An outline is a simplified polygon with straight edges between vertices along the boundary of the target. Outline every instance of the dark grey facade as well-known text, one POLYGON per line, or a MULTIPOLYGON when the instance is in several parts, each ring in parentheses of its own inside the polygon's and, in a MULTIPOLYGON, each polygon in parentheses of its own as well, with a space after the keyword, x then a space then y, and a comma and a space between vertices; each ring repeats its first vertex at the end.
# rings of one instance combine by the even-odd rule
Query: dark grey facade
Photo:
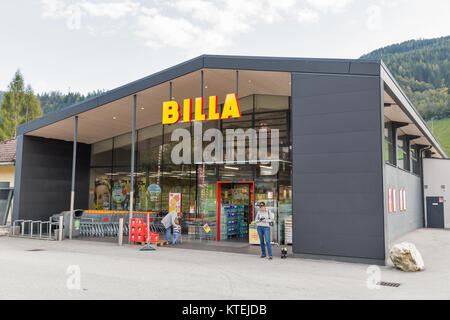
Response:
MULTIPOLYGON (((15 195, 15 208, 12 220, 20 219, 33 220, 46 220, 51 215, 67 210, 67 206, 70 201, 72 166, 72 143, 64 141, 27 136, 20 136, 17 146, 16 179, 20 187, 15 195)), ((86 208, 88 203, 89 175, 90 145, 78 144, 76 176, 75 203, 75 208, 86 208)))
POLYGON ((380 110, 381 101, 379 76, 356 76, 321 74, 306 74, 294 73, 293 78, 293 196, 294 252, 302 255, 331 256, 354 259, 365 259, 374 263, 383 263, 385 254, 384 235, 383 198, 382 134, 381 130, 382 114, 380 110))
MULTIPOLYGON (((16 194, 13 219, 42 219, 67 208, 70 198, 72 155, 72 143, 58 140, 30 137, 27 133, 108 103, 131 95, 197 70, 208 68, 292 72, 291 90, 293 171, 292 176, 293 198, 293 252, 299 256, 381 264, 385 262, 388 241, 408 231, 423 226, 420 190, 420 178, 406 175, 394 168, 386 168, 384 162, 384 104, 383 97, 386 87, 408 106, 404 111, 410 114, 418 127, 430 141, 434 148, 446 156, 418 114, 410 110, 409 102, 381 61, 280 58, 219 56, 202 56, 111 91, 101 96, 78 104, 19 127, 18 132, 16 179, 16 194), (413 199, 412 212, 402 216, 388 217, 386 210, 386 188, 388 184, 397 184, 401 179, 411 191, 408 197, 413 199)), ((88 201, 90 145, 79 144, 77 157, 76 208, 86 207, 88 201)))

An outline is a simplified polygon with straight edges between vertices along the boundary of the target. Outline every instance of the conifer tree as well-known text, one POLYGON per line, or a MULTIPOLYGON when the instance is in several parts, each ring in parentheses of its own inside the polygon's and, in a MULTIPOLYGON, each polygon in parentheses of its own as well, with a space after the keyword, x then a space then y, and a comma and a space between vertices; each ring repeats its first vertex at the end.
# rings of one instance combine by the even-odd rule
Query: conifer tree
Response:
POLYGON ((0 113, 1 117, 0 124, 0 140, 15 138, 17 133, 16 127, 21 124, 32 120, 41 116, 42 112, 39 101, 32 90, 31 86, 25 87, 24 79, 19 69, 15 74, 13 79, 8 87, 8 91, 4 93, 4 97, 0 106, 0 113))

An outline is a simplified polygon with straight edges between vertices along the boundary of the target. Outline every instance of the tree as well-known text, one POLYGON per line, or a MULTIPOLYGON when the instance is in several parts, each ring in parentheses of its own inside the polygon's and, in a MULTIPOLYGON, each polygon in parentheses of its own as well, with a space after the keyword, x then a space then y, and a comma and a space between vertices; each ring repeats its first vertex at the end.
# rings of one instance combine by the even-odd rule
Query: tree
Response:
POLYGON ((8 87, 8 91, 4 93, 3 101, 0 106, 0 113, 1 117, 0 126, 0 140, 4 140, 14 138, 16 137, 16 127, 21 124, 32 120, 41 116, 42 115, 42 111, 40 107, 40 103, 30 86, 25 87, 24 79, 19 69, 15 74, 13 79, 8 87))
POLYGON ((40 117, 42 116, 42 112, 39 99, 36 97, 30 85, 28 85, 25 91, 25 102, 24 107, 22 111, 25 114, 21 115, 23 116, 25 121, 23 122, 27 122, 40 117))

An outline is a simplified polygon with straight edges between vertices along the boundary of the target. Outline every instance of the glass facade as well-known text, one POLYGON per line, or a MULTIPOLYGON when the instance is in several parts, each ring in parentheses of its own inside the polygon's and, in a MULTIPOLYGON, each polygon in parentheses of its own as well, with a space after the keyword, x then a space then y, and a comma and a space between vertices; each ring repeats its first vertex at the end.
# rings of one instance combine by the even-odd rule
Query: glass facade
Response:
POLYGON ((385 117, 384 132, 384 152, 385 162, 417 175, 420 175, 419 158, 417 147, 408 137, 406 133, 400 129, 396 129, 392 122, 388 121, 385 117), (397 136, 395 144, 394 142, 394 136, 397 136))
POLYGON ((398 137, 397 140, 397 166, 402 169, 407 170, 409 170, 409 165, 408 148, 408 144, 407 140, 403 137, 398 137))
MULTIPOLYGON (((242 198, 251 199, 246 212, 246 221, 250 224, 256 203, 264 201, 267 208, 274 213, 275 221, 273 231, 275 240, 284 241, 283 232, 284 219, 292 215, 292 165, 290 115, 290 95, 273 94, 273 89, 262 90, 255 85, 257 73, 249 71, 240 73, 239 96, 238 100, 241 113, 241 118, 202 121, 200 127, 197 122, 180 122, 170 125, 163 125, 159 123, 139 129, 136 133, 135 194, 134 211, 167 211, 169 204, 169 193, 181 193, 181 210, 188 221, 198 221, 213 228, 218 228, 220 216, 217 206, 218 198, 223 204, 228 201, 243 202, 242 198), (245 162, 239 161, 239 149, 235 150, 236 162, 230 163, 227 159, 229 151, 226 146, 229 132, 241 130, 245 133, 255 132, 258 138, 256 145, 252 143, 251 136, 236 139, 236 144, 243 143, 244 147, 245 162), (219 144, 224 158, 217 161, 206 161, 196 154, 196 148, 202 147, 200 151, 206 152, 213 140, 206 138, 210 129, 217 129, 223 136, 223 145, 219 144), (188 149, 183 149, 181 153, 178 148, 183 141, 174 136, 175 129, 184 129, 189 135, 188 149), (176 164, 173 160, 173 153, 186 156, 185 151, 190 153, 191 163, 176 164), (261 148, 261 137, 265 137, 267 142, 267 150, 261 148), (229 183, 228 189, 217 189, 221 182, 229 183), (258 161, 249 161, 252 153, 258 156, 258 161), (279 153, 276 162, 272 156, 275 149, 279 153), (243 196, 243 190, 252 190, 243 196), (273 133, 275 128, 278 133, 278 137, 273 133)), ((129 210, 131 142, 131 134, 127 133, 92 145, 90 187, 90 209, 121 210, 129 210)), ((204 114, 209 115, 206 92, 214 94, 214 77, 207 70, 204 75, 204 87, 199 90, 205 97, 204 114)), ((226 78, 224 92, 232 92, 237 88, 234 82, 236 71, 226 70, 219 70, 214 73, 226 78)), ((195 93, 184 93, 177 83, 177 78, 173 83, 172 98, 178 99, 195 97, 195 93), (177 87, 181 97, 173 97, 177 92, 177 87)), ((218 95, 218 112, 223 112, 225 95, 218 95)), ((217 241, 216 232, 212 231, 206 238, 217 241)), ((227 238, 222 225, 221 241, 227 238)), ((218 147, 213 154, 219 156, 218 147)), ((283 85, 290 88, 288 81, 283 85)))
POLYGON ((385 163, 389 163, 394 165, 394 154, 393 133, 393 127, 391 122, 385 122, 384 135, 384 145, 385 151, 384 149, 385 163))
POLYGON ((410 150, 411 165, 411 169, 412 173, 419 175, 420 175, 419 162, 418 158, 418 154, 416 145, 411 145, 410 150))

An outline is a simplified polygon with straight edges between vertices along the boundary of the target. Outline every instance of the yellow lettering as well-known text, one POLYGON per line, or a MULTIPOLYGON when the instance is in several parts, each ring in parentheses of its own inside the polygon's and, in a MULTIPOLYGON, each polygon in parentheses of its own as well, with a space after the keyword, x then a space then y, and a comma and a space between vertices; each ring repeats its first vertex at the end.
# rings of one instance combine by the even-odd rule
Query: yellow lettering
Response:
POLYGON ((192 99, 185 99, 183 103, 183 122, 189 122, 191 121, 192 107, 192 99))
POLYGON ((221 118, 221 114, 217 112, 218 102, 218 97, 216 96, 210 96, 209 99, 209 120, 218 120, 221 118))
POLYGON ((180 118, 180 108, 179 104, 175 101, 165 101, 167 102, 163 102, 163 116, 162 123, 165 124, 173 124, 178 122, 180 118))
POLYGON ((231 117, 234 118, 240 118, 241 114, 238 101, 236 94, 232 93, 234 94, 227 94, 226 97, 225 101, 222 115, 222 119, 227 119, 231 117))
POLYGON ((204 101, 203 97, 201 97, 195 99, 195 121, 204 121, 206 120, 206 116, 203 112, 203 107, 204 101))
MULTIPOLYGON (((231 93, 226 95, 222 115, 218 110, 218 96, 209 96, 209 111, 207 116, 204 112, 204 98, 202 97, 195 98, 194 121, 216 120, 234 118, 241 118, 241 113, 236 93, 231 93)), ((173 124, 179 122, 182 116, 183 122, 192 122, 192 99, 183 99, 183 112, 181 115, 181 109, 179 103, 172 100, 163 102, 163 107, 162 124, 173 124)))

